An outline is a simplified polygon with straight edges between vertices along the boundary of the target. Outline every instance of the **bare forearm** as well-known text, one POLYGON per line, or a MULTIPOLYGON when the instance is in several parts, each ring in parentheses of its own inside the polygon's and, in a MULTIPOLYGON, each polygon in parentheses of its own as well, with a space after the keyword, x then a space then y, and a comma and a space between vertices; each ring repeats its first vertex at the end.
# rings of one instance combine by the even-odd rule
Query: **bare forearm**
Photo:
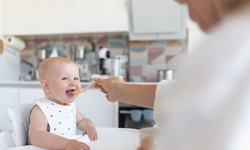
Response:
POLYGON ((79 122, 78 124, 78 128, 81 130, 82 130, 83 135, 87 134, 90 140, 93 141, 97 140, 98 138, 97 132, 95 128, 94 124, 90 119, 86 118, 82 118, 79 122))
POLYGON ((69 141, 70 140, 63 137, 47 132, 43 131, 38 131, 36 132, 31 134, 30 136, 30 140, 33 146, 34 145, 40 147, 46 148, 49 149, 65 149, 66 146, 69 141))
POLYGON ((90 125, 94 127, 94 123, 89 119, 88 118, 84 118, 80 120, 77 126, 78 126, 79 129, 82 130, 85 128, 86 128, 87 125, 90 125))
POLYGON ((154 104, 156 85, 150 84, 151 85, 141 84, 137 84, 123 83, 121 78, 117 77, 106 79, 95 78, 95 87, 100 89, 106 96, 107 99, 112 102, 118 101, 126 103, 144 107, 153 108, 154 104))
POLYGON ((154 104, 155 95, 156 85, 147 85, 133 84, 129 84, 123 83, 118 87, 117 92, 118 101, 126 103, 144 107, 153 108, 154 104))

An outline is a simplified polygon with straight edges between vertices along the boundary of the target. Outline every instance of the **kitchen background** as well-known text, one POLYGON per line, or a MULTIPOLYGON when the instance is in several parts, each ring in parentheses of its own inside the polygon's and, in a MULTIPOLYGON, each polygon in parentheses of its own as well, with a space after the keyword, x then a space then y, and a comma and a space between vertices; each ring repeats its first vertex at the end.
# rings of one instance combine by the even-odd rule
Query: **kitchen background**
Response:
POLYGON ((121 71, 119 75, 124 77, 125 81, 138 82, 154 82, 158 81, 157 71, 161 69, 174 69, 175 64, 187 51, 187 43, 183 40, 161 41, 156 41, 130 42, 128 35, 121 34, 117 35, 104 35, 99 38, 95 38, 82 35, 83 36, 58 36, 39 38, 35 38, 31 40, 25 40, 26 48, 20 52, 20 71, 19 80, 31 81, 32 80, 38 80, 37 71, 40 62, 52 54, 56 53, 57 56, 66 57, 76 62, 79 67, 81 80, 87 82, 93 81, 92 80, 91 76, 98 74, 103 75, 100 69, 100 58, 98 54, 103 47, 107 47, 110 52, 110 57, 111 58, 106 58, 105 63, 110 59, 111 63, 105 66, 107 71, 106 71, 105 75, 110 77, 114 76, 114 71, 121 71), (122 64, 116 69, 114 65, 117 57, 122 58, 121 57, 125 58, 122 64))
MULTIPOLYGON (((3 104, 0 108, 0 114, 1 122, 7 122, 4 110, 8 106, 23 103, 30 102, 39 96, 43 95, 38 82, 29 82, 38 80, 37 71, 40 62, 45 58, 52 56, 63 56, 73 60, 78 64, 82 81, 87 83, 91 81, 93 76, 111 77, 117 74, 123 76, 125 81, 130 82, 149 83, 153 83, 168 77, 159 75, 169 70, 173 71, 173 75, 179 60, 185 55, 189 54, 199 40, 207 37, 204 33, 200 31, 196 24, 191 21, 187 17, 187 11, 185 7, 176 5, 175 2, 163 0, 152 0, 146 2, 142 0, 109 0, 104 2, 101 0, 28 0, 20 2, 19 0, 0 0, 0 36, 3 41, 8 36, 13 36, 21 39, 25 44, 25 48, 19 51, 11 48, 4 43, 4 47, 3 52, 0 56, 0 90, 4 95, 5 99, 1 99, 3 104), (110 51, 110 57, 104 57, 100 54, 101 50, 105 52, 110 51), (166 5, 169 8, 163 8, 168 12, 156 11, 166 5), (106 65, 99 67, 104 58, 106 65), (67 15, 67 10, 72 15, 67 15), (139 9, 142 13, 135 11, 139 9), (103 73, 103 66, 106 72, 103 73), (100 5, 96 6, 97 1, 100 5), (145 15, 143 18, 139 15, 145 15), (33 94, 27 95, 28 92, 33 94)), ((87 99, 94 97, 98 102, 94 101, 82 102, 78 101, 81 111, 94 120, 97 126, 118 127, 129 127, 140 128, 146 126, 152 126, 154 123, 148 116, 152 115, 152 111, 142 108, 119 103, 118 105, 106 102, 105 97, 93 89, 84 95, 82 95, 77 99, 87 99), (103 112, 97 115, 91 111, 92 106, 103 112), (148 114, 142 119, 143 113, 148 114), (107 118, 103 121, 99 118, 107 118), (135 118, 131 118, 134 113, 135 118)), ((8 122, 0 126, 0 130, 6 130, 10 128, 8 122)))
MULTIPOLYGON (((51 52, 55 47, 59 56, 67 57, 79 63, 79 68, 82 73, 82 81, 89 81, 91 74, 102 74, 100 70, 93 71, 93 67, 88 57, 88 53, 98 56, 100 47, 108 48, 111 53, 111 60, 107 60, 110 64, 106 66, 108 71, 107 75, 113 76, 115 71, 113 59, 123 58, 125 64, 119 67, 125 69, 120 73, 126 81, 137 82, 155 82, 159 80, 157 74, 159 70, 174 70, 176 62, 187 52, 188 38, 188 34, 186 19, 186 9, 171 1, 166 1, 160 0, 147 2, 130 0, 110 0, 104 3, 102 7, 94 7, 96 2, 101 1, 69 0, 62 1, 59 8, 49 7, 45 4, 57 4, 58 0, 49 1, 44 3, 40 0, 28 0, 21 4, 18 0, 13 0, 9 1, 5 0, 1 0, 2 10, 1 26, 3 36, 13 35, 23 39, 26 45, 25 49, 18 52, 15 52, 5 45, 5 52, 13 52, 18 63, 12 61, 13 67, 1 66, 9 76, 1 75, 0 78, 4 80, 9 79, 18 81, 23 80, 37 80, 36 70, 41 60, 43 60, 38 58, 44 49, 46 52, 46 57, 49 57, 51 52), (85 56, 79 60, 75 59, 76 55, 71 52, 77 53, 82 47, 85 56), (91 7, 79 7, 87 4, 91 7), (13 13, 14 8, 18 13, 13 13), (89 66, 86 66, 86 61, 88 61, 89 66), (10 68, 14 68, 14 74, 10 68), (90 75, 85 74, 90 71, 90 75), (143 8, 139 7, 143 4, 143 8), (146 17, 148 19, 141 20, 146 17), (158 9, 162 11, 157 12, 158 9)), ((101 64, 97 57, 96 65, 101 64)), ((9 58, 14 56, 5 56, 9 58)))

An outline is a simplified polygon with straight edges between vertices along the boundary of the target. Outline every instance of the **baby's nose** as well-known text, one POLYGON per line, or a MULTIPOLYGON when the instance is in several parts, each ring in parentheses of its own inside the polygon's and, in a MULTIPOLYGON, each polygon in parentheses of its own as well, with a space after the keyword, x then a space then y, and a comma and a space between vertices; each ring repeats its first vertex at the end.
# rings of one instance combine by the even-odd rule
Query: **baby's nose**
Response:
POLYGON ((70 85, 76 85, 77 83, 77 81, 75 80, 70 80, 70 85))

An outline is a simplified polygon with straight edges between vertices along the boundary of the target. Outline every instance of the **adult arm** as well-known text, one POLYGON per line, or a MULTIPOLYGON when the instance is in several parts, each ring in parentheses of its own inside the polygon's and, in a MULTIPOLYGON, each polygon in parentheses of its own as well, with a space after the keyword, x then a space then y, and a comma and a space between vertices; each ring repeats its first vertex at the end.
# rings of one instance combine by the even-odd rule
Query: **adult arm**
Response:
POLYGON ((151 85, 139 84, 122 83, 122 78, 121 80, 118 76, 113 78, 105 79, 95 78, 95 87, 100 89, 103 93, 107 94, 106 97, 109 101, 113 102, 118 101, 129 104, 145 107, 149 108, 153 108, 154 106, 155 93, 156 89, 156 85, 150 84, 151 85))

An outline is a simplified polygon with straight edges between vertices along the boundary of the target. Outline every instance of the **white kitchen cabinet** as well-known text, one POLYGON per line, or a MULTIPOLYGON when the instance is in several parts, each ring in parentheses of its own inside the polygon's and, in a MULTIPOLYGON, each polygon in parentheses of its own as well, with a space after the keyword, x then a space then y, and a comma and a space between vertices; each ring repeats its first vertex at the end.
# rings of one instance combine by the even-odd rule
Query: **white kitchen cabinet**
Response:
POLYGON ((3 35, 33 35, 56 34, 62 34, 85 33, 94 33, 117 32, 128 32, 129 30, 128 14, 125 2, 124 0, 58 0, 3 0, 4 5, 3 6, 3 15, 4 19, 3 22, 4 26, 3 35))
POLYGON ((186 39, 186 10, 185 6, 181 6, 176 2, 168 0, 130 0, 130 41, 137 40, 165 40, 182 39, 186 39))
POLYGON ((55 34, 70 33, 72 30, 72 0, 35 0, 35 34, 55 34))
POLYGON ((19 91, 19 102, 20 104, 27 103, 31 103, 40 98, 45 97, 44 93, 42 89, 43 88, 20 88, 19 91))
POLYGON ((83 93, 79 95, 75 102, 76 102, 76 105, 82 114, 94 122, 97 127, 118 127, 118 103, 112 103, 108 101, 103 93, 102 93, 97 89, 89 89, 88 91, 83 93))
POLYGON ((117 0, 104 0, 106 1, 100 0, 73 0, 73 32, 76 33, 95 33, 100 32, 98 33, 109 32, 128 32, 129 30, 128 15, 126 6, 125 1, 117 0))
POLYGON ((0 87, 1 98, 0 99, 1 104, 0 107, 0 130, 3 131, 9 130, 11 128, 8 120, 7 119, 5 111, 8 106, 10 106, 17 105, 19 100, 19 89, 17 88, 4 88, 0 87))
POLYGON ((34 18, 35 20, 34 11, 34 0, 3 0, 3 25, 3 34, 6 35, 29 35, 34 33, 34 18))

